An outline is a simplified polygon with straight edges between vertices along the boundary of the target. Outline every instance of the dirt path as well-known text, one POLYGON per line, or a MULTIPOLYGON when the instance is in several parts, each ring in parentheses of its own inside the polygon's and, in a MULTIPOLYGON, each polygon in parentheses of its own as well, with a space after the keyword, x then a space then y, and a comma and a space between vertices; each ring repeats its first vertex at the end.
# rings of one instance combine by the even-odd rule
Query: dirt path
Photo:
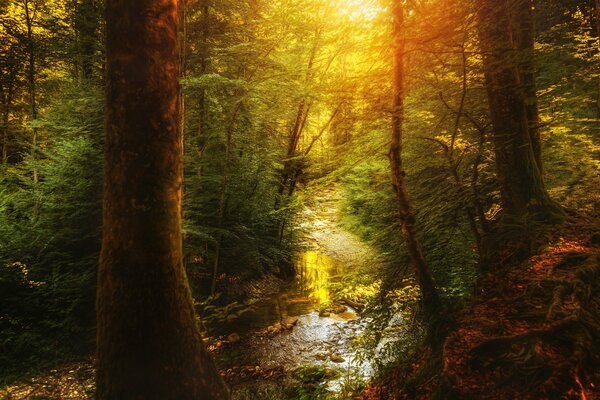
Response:
POLYGON ((339 190, 332 186, 322 190, 314 195, 309 204, 301 214, 299 227, 306 232, 306 241, 318 251, 350 267, 357 267, 374 258, 374 252, 370 247, 343 228, 340 223, 337 205, 340 199, 339 190))

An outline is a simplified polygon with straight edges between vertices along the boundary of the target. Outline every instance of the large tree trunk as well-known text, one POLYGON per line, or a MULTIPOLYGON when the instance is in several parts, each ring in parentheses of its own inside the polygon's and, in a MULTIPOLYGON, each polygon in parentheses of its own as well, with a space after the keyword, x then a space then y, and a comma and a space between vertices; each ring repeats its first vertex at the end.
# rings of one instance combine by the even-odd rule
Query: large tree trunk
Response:
POLYGON ((521 88, 525 103, 529 131, 534 157, 543 181, 542 144, 541 145, 540 122, 537 97, 536 72, 534 52, 535 36, 534 0, 514 0, 514 5, 511 9, 511 26, 513 26, 514 31, 513 35, 517 51, 516 57, 518 61, 518 66, 521 88))
POLYGON ((98 347, 97 396, 99 400, 158 399, 162 400, 201 399, 227 399, 228 392, 202 342, 182 260, 181 226, 182 152, 178 120, 179 68, 177 0, 108 0, 106 11, 106 114, 104 232, 98 279, 97 305, 98 347))
POLYGON ((535 144, 530 131, 532 124, 528 110, 527 93, 523 88, 519 69, 521 65, 518 55, 518 48, 514 41, 516 35, 512 26, 510 11, 516 9, 516 3, 524 0, 511 0, 507 2, 498 2, 494 0, 477 0, 478 12, 479 34, 482 49, 484 53, 484 69, 490 112, 493 128, 493 139, 498 177, 501 188, 501 196, 506 215, 523 221, 534 214, 541 220, 558 214, 559 208, 549 197, 543 182, 536 155, 535 144))
POLYGON ((430 316, 440 309, 440 300, 426 261, 416 234, 415 221, 410 200, 408 195, 405 175, 403 168, 402 159, 404 108, 404 82, 405 78, 404 63, 405 36, 404 31, 404 13, 402 0, 394 0, 393 4, 394 26, 393 106, 391 137, 391 144, 389 154, 391 170, 391 180, 395 193, 400 218, 401 228, 411 262, 422 294, 424 310, 430 316))

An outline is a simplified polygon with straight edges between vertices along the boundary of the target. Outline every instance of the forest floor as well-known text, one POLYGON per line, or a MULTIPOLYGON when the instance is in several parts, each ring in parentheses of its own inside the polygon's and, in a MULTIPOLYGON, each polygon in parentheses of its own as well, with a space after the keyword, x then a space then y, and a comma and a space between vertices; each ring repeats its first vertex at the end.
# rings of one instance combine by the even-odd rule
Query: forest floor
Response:
MULTIPOLYGON (((292 386, 304 384, 295 380, 299 376, 310 379, 317 377, 319 389, 340 391, 342 386, 351 384, 350 380, 367 378, 372 371, 369 364, 356 361, 353 340, 365 328, 360 316, 360 298, 340 298, 340 289, 348 289, 347 274, 361 274, 361 268, 371 268, 376 261, 376 252, 341 227, 338 218, 337 204, 339 199, 337 190, 331 186, 316 194, 298 217, 298 227, 301 232, 303 252, 298 256, 297 267, 302 271, 296 282, 265 298, 255 305, 256 312, 245 315, 244 319, 231 324, 236 330, 208 340, 209 348, 215 357, 221 374, 233 389, 234 399, 270 399, 283 396, 291 398, 305 394, 302 388, 292 386)), ((70 363, 0 389, 0 400, 43 399, 93 399, 94 388, 94 358, 89 358, 78 362, 70 363)))
POLYGON ((364 393, 364 399, 472 399, 476 400, 553 399, 600 399, 600 234, 598 220, 591 221, 587 218, 580 218, 551 233, 548 245, 537 255, 518 265, 501 265, 481 278, 475 300, 458 317, 452 330, 437 352, 426 348, 412 358, 409 364, 392 370, 384 379, 370 385, 364 393))

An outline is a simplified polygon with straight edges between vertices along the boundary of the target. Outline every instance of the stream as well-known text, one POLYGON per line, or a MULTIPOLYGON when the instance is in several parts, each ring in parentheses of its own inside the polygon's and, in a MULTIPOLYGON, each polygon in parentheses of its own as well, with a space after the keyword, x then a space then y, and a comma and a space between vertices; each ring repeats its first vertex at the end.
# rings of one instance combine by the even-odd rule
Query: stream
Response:
POLYGON ((294 282, 277 294, 254 303, 252 310, 235 320, 236 334, 240 336, 239 342, 224 351, 219 362, 227 369, 233 370, 242 366, 258 366, 260 370, 270 372, 274 375, 283 375, 304 366, 321 366, 342 371, 340 377, 329 382, 329 389, 337 392, 345 380, 349 376, 366 378, 372 374, 372 366, 367 361, 359 361, 356 356, 357 351, 353 346, 353 340, 364 331, 365 324, 356 309, 346 305, 337 304, 320 313, 321 305, 329 303, 331 299, 331 285, 340 281, 346 270, 344 264, 323 253, 310 250, 298 254, 296 264, 297 275, 294 282))
POLYGON ((353 344, 355 338, 364 332, 366 324, 359 311, 349 305, 332 302, 334 286, 340 286, 344 275, 360 265, 366 265, 370 249, 337 225, 335 201, 331 192, 325 194, 318 207, 306 208, 303 216, 308 234, 305 239, 308 250, 298 253, 295 260, 296 275, 294 281, 275 294, 260 299, 254 303, 251 309, 232 323, 235 328, 234 344, 225 347, 217 358, 220 369, 225 371, 225 377, 234 388, 242 386, 252 392, 252 386, 258 385, 256 377, 280 378, 288 376, 300 367, 318 366, 339 370, 339 377, 328 381, 328 390, 339 393, 345 380, 359 378, 366 379, 374 373, 371 362, 359 359, 357 350, 353 344), (249 379, 235 379, 241 372, 247 374, 249 379))

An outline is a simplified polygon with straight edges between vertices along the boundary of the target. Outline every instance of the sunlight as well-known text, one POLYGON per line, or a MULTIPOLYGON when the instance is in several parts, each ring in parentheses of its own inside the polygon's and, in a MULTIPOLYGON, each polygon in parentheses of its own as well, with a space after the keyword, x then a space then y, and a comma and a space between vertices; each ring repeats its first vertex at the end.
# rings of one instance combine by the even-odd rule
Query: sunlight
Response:
POLYGON ((359 20, 363 20, 370 21, 375 19, 382 10, 382 8, 376 0, 344 0, 338 1, 338 5, 337 9, 339 14, 344 17, 346 17, 352 21, 359 20))
POLYGON ((300 254, 297 265, 299 272, 298 280, 301 288, 304 291, 319 305, 328 302, 330 298, 329 282, 330 278, 330 272, 335 271, 336 267, 334 260, 316 251, 307 251, 300 254))

